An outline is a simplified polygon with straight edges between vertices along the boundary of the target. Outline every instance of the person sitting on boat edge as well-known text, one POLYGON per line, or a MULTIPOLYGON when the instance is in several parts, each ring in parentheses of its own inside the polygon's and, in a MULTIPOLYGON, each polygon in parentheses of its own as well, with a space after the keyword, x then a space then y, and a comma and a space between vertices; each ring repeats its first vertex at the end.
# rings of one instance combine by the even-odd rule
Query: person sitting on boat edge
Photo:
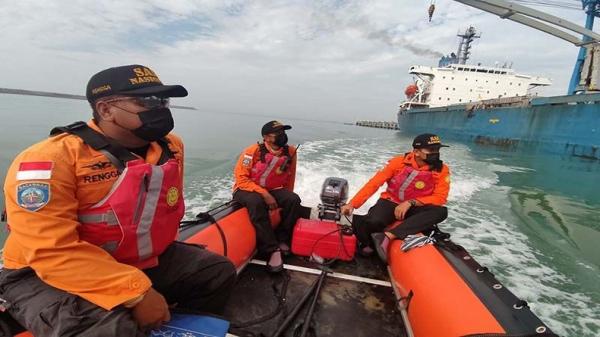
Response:
POLYGON ((444 206, 447 200, 450 186, 450 172, 448 166, 440 160, 440 148, 448 146, 442 144, 438 136, 431 134, 422 134, 414 138, 412 152, 392 158, 383 169, 377 172, 356 194, 346 205, 342 206, 342 214, 350 215, 354 209, 363 205, 383 184, 387 182, 387 188, 382 194, 374 206, 370 208, 367 214, 361 221, 354 224, 356 234, 359 241, 359 252, 364 255, 372 255, 374 246, 383 261, 387 263, 387 252, 390 241, 396 239, 404 239, 407 235, 414 234, 430 229, 447 218, 447 210, 444 206), (397 220, 403 221, 400 226, 383 231, 397 220), (372 240, 376 243, 373 247, 372 240))
POLYGON ((30 147, 17 156, 8 170, 4 190, 10 231, 3 250, 4 268, 0 272, 0 294, 8 313, 35 336, 147 336, 148 329, 157 327, 170 319, 169 306, 221 314, 235 281, 235 267, 228 259, 197 246, 175 241, 184 211, 183 188, 183 142, 171 132, 175 123, 168 107, 169 97, 187 97, 187 90, 181 85, 164 85, 153 71, 143 65, 128 65, 106 69, 92 76, 88 83, 86 95, 93 111, 93 119, 87 123, 81 122, 53 129, 49 138, 30 147))
POLYGON ((233 199, 245 206, 248 210, 251 221, 256 231, 257 248, 260 253, 269 254, 267 265, 268 271, 275 272, 283 271, 283 263, 282 254, 288 254, 293 227, 300 215, 301 203, 300 197, 293 192, 294 188, 296 169, 296 147, 287 144, 288 138, 285 131, 291 129, 290 125, 285 125, 277 121, 270 121, 263 126, 261 130, 263 142, 251 145, 242 152, 234 170, 235 183, 233 189, 233 199), (272 227, 268 211, 281 207, 281 222, 275 231, 272 227))

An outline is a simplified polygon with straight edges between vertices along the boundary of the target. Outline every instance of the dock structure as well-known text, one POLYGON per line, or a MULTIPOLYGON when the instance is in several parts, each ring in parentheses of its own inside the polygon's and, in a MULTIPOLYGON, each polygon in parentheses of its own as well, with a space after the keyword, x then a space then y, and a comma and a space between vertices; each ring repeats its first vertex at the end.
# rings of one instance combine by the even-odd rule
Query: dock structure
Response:
POLYGON ((398 130, 398 123, 396 122, 382 121, 357 121, 355 124, 358 126, 367 127, 378 128, 394 130, 398 130))

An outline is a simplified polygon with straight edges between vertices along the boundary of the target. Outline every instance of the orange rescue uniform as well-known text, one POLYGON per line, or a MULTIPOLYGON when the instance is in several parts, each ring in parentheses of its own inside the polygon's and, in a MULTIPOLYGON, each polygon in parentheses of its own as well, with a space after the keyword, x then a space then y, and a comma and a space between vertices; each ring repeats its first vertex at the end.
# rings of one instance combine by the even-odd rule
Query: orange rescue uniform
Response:
MULTIPOLYGON (((267 193, 267 190, 251 179, 251 172, 256 162, 260 161, 260 144, 253 144, 245 149, 240 156, 238 161, 234 169, 234 175, 235 183, 233 188, 233 192, 239 189, 246 191, 260 193, 261 195, 267 193)), ((289 154, 291 158, 289 165, 290 174, 290 178, 284 188, 293 192, 295 182, 296 164, 296 147, 292 146, 289 146, 289 154)), ((267 146, 267 148, 273 155, 280 156, 282 155, 283 150, 274 151, 267 146)))
MULTIPOLYGON (((357 208, 361 207, 380 187, 395 175, 403 170, 405 165, 409 165, 415 169, 421 171, 430 170, 428 165, 419 167, 415 160, 413 152, 404 155, 398 156, 391 159, 386 166, 374 175, 356 194, 349 203, 352 207, 357 208)), ((441 206, 446 203, 450 185, 450 172, 447 165, 443 164, 441 172, 432 171, 435 186, 431 195, 416 198, 416 200, 426 205, 436 205, 441 206)), ((384 191, 380 197, 388 200, 393 201, 388 192, 384 191)))
MULTIPOLYGON (((47 139, 30 147, 17 156, 7 173, 4 189, 10 231, 3 250, 4 267, 9 269, 32 268, 40 279, 52 286, 81 297, 107 310, 131 300, 146 292, 151 286, 151 282, 144 272, 130 265, 119 263, 104 249, 80 239, 78 233, 78 211, 89 208, 100 201, 108 194, 119 175, 117 170, 103 154, 93 149, 77 136, 65 133, 47 139), (35 212, 19 206, 17 192, 18 186, 25 183, 43 183, 49 185, 49 201, 35 212), (51 176, 46 179, 25 180, 17 177, 20 165, 29 162, 52 162, 51 176)), ((179 164, 181 177, 183 177, 183 143, 179 137, 169 133, 167 137, 170 148, 179 164)), ((149 164, 157 164, 163 151, 158 143, 151 142, 145 160, 149 164)), ((88 125, 95 130, 102 132, 91 120, 88 125)))

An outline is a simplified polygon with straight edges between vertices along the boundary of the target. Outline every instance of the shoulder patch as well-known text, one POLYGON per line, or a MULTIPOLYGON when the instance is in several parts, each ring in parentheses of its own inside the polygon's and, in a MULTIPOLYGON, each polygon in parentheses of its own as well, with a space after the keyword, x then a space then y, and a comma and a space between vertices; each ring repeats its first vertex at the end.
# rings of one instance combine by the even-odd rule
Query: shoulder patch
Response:
POLYGON ((22 180, 46 180, 51 178, 53 168, 54 164, 52 161, 40 161, 38 162, 22 162, 19 164, 19 168, 17 172, 16 179, 17 181, 22 180))
POLYGON ((50 198, 50 183, 45 183, 37 182, 35 183, 23 183, 17 186, 17 199, 19 206, 30 211, 34 212, 39 210, 45 206, 49 202, 50 198))
POLYGON ((244 154, 244 159, 243 157, 242 165, 247 167, 250 166, 253 158, 253 156, 246 154, 244 154))

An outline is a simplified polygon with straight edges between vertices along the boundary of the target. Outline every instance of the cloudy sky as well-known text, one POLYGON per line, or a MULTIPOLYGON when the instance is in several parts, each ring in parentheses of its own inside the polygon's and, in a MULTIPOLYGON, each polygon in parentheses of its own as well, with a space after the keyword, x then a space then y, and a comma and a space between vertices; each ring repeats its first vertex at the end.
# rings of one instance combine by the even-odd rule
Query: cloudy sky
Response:
MULTIPOLYGON (((471 62, 490 65, 512 61, 517 72, 550 77, 555 85, 546 94, 561 94, 565 93, 577 52, 575 47, 559 39, 449 0, 437 0, 437 8, 432 22, 428 22, 427 11, 431 0, 291 0, 253 1, 215 0, 75 1, 0 0, 0 87, 83 94, 88 79, 93 73, 111 66, 136 63, 145 64, 154 69, 165 83, 181 83, 189 89, 190 96, 176 103, 195 106, 200 110, 349 121, 360 119, 393 119, 406 86, 412 80, 406 71, 411 64, 436 65, 440 55, 455 51, 457 46, 456 33, 472 25, 482 32, 482 38, 476 42, 471 62)), ((581 24, 585 21, 583 11, 539 8, 581 24)))

